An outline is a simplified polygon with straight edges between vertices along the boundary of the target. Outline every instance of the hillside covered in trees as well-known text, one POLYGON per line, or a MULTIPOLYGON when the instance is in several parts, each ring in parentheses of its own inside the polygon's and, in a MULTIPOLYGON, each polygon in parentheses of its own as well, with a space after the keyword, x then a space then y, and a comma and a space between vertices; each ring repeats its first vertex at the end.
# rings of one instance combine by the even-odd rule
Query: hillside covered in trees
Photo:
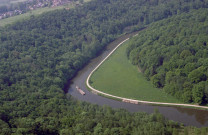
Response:
POLYGON ((152 82, 155 87, 162 88, 168 93, 175 96, 183 101, 188 103, 192 102, 202 104, 207 104, 208 102, 208 37, 208 16, 207 18, 208 10, 206 9, 202 9, 198 10, 193 10, 188 13, 184 13, 179 16, 175 16, 165 20, 160 21, 151 25, 150 27, 137 37, 132 40, 128 49, 127 50, 127 54, 132 63, 137 65, 141 68, 144 73, 145 77, 152 82))
POLYGON ((150 115, 139 113, 131 114, 122 110, 118 111, 114 111, 109 108, 107 109, 67 99, 63 90, 65 83, 74 76, 76 72, 84 66, 90 59, 94 57, 110 42, 123 33, 138 30, 144 27, 148 24, 183 12, 188 12, 192 9, 208 8, 208 0, 168 0, 155 1, 137 0, 95 0, 73 10, 59 10, 47 13, 37 17, 31 16, 30 20, 25 20, 6 27, 0 30, 0 133, 5 134, 17 133, 22 134, 79 134, 77 133, 93 134, 103 133, 110 134, 130 134, 135 133, 148 134, 170 134, 176 131, 173 129, 179 127, 173 122, 167 121, 158 113, 150 115))

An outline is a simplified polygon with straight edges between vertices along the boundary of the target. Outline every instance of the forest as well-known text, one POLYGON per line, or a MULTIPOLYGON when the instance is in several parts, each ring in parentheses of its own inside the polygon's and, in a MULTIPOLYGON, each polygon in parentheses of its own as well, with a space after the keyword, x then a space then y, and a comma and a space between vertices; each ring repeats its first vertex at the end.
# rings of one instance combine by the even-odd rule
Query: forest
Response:
MULTIPOLYGON (((36 17, 32 16, 29 19, 17 22, 0 29, 0 134, 7 134, 97 134, 150 134, 154 135, 159 134, 176 134, 180 131, 186 133, 188 132, 186 128, 172 121, 168 121, 156 111, 154 114, 148 115, 144 113, 132 113, 122 110, 113 110, 108 107, 98 107, 98 106, 80 102, 75 100, 71 96, 68 100, 65 93, 67 90, 63 88, 67 82, 91 59, 99 54, 106 45, 122 34, 139 30, 156 21, 196 9, 204 8, 208 8, 208 0, 149 0, 95 0, 71 10, 64 9, 46 13, 36 17)), ((195 88, 200 90, 202 80, 192 79, 196 84, 195 88)), ((197 129, 193 128, 196 133, 206 133, 207 128, 197 129)), ((180 57, 186 57, 194 52, 187 52, 188 50, 180 57)), ((205 66, 199 65, 200 68, 206 70, 205 66)), ((168 81, 172 82, 171 77, 168 81)), ((201 59, 205 56, 199 56, 201 59)), ((202 55, 202 53, 197 54, 202 55)))
POLYGON ((127 50, 127 54, 132 63, 138 65, 142 70, 146 78, 152 82, 155 87, 162 88, 168 93, 187 103, 208 104, 208 44, 208 16, 207 18, 208 10, 206 9, 201 9, 199 10, 193 10, 188 13, 184 13, 179 16, 175 16, 171 18, 157 22, 151 25, 147 30, 131 41, 129 48, 127 50))
MULTIPOLYGON (((47 7, 51 9, 55 9, 53 8, 58 6, 65 5, 66 5, 70 3, 71 5, 74 4, 75 4, 76 0, 7 0, 3 1, 1 0, 0 3, 0 20, 3 19, 8 18, 14 16, 16 16, 27 13, 33 13, 31 12, 35 10, 37 11, 39 9, 43 9, 47 7)), ((79 1, 82 2, 84 1, 79 1)))

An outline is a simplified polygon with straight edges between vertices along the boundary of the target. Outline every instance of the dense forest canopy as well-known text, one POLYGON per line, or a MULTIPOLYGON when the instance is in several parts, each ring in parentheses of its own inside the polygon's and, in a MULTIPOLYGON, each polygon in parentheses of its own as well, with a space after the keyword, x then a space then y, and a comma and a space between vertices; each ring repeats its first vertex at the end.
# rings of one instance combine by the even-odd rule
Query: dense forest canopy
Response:
MULTIPOLYGON (((76 2, 78 6, 80 3, 78 4, 77 0, 0 0, 0 20, 3 19, 13 16, 20 15, 30 11, 31 13, 34 9, 35 10, 42 8, 50 7, 52 8, 63 5, 68 5, 70 2, 70 5, 76 4, 74 3, 76 2)), ((83 3, 83 1, 79 1, 82 3, 83 3)))
POLYGON ((194 10, 189 13, 184 13, 179 16, 175 16, 169 19, 163 20, 153 24, 144 32, 137 37, 132 40, 131 44, 127 50, 128 55, 133 64, 137 64, 143 71, 147 79, 151 80, 154 86, 160 88, 164 87, 164 90, 168 93, 188 103, 193 102, 201 104, 203 103, 207 104, 208 102, 208 37, 208 9, 201 9, 199 10, 194 10))
POLYGON ((150 115, 139 113, 131 114, 125 111, 116 111, 78 102, 71 99, 67 99, 63 90, 65 83, 74 76, 76 72, 86 64, 90 59, 94 57, 110 42, 123 33, 138 30, 142 28, 149 23, 181 13, 188 12, 192 9, 208 8, 208 0, 149 0, 95 0, 73 10, 59 10, 47 13, 37 17, 31 16, 30 20, 25 20, 6 27, 0 30, 0 126, 0 133, 7 134, 15 133, 24 134, 75 134, 79 133, 92 134, 97 134, 100 132, 108 134, 129 134, 133 133, 148 134, 169 134, 177 131, 172 128, 177 128, 176 124, 166 120, 158 113, 150 115))

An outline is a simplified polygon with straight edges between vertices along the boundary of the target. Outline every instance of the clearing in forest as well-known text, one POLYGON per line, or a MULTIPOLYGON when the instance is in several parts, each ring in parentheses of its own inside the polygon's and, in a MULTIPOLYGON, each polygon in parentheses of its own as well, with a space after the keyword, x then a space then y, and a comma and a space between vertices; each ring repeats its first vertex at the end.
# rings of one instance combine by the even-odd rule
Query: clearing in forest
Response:
POLYGON ((122 45, 104 62, 93 74, 90 79, 90 83, 92 87, 103 92, 117 96, 134 99, 141 100, 159 102, 180 103, 177 99, 165 93, 162 89, 154 88, 150 82, 146 80, 142 73, 138 72, 138 70, 137 66, 132 65, 128 59, 127 58, 126 53, 126 49, 128 45, 128 41, 122 45))

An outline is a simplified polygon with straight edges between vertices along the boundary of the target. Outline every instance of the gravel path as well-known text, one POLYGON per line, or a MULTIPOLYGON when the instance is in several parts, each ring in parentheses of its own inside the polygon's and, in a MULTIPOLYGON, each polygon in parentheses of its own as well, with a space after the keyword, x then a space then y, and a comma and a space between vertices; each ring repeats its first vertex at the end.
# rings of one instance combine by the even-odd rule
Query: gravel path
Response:
MULTIPOLYGON (((119 46, 120 46, 125 42, 129 40, 129 38, 128 38, 124 40, 115 47, 109 54, 109 55, 106 56, 105 59, 102 60, 89 75, 86 81, 87 86, 94 92, 92 93, 97 93, 110 97, 118 99, 124 101, 122 102, 126 102, 136 104, 140 103, 149 104, 161 105, 174 106, 179 106, 194 107, 199 108, 208 109, 208 107, 207 106, 203 106, 188 104, 181 104, 173 103, 157 102, 146 101, 138 100, 130 99, 117 96, 116 96, 109 94, 105 93, 94 88, 89 84, 89 80, 92 74, 102 65, 104 61, 112 55, 119 46)), ((138 34, 134 35, 135 36, 138 34)))

